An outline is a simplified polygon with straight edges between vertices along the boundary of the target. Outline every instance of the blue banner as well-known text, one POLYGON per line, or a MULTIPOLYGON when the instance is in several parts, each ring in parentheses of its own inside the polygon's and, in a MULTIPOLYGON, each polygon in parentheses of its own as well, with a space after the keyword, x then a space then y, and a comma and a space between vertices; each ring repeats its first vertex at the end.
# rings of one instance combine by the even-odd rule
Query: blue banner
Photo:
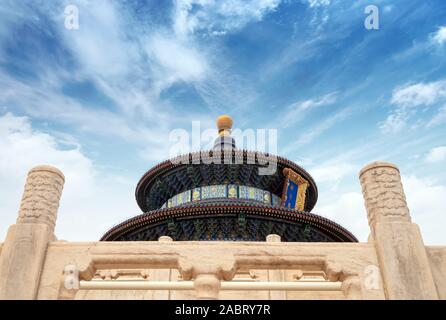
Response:
POLYGON ((287 179, 286 196, 286 197, 284 205, 287 208, 295 209, 296 207, 298 191, 298 185, 289 179, 287 179))

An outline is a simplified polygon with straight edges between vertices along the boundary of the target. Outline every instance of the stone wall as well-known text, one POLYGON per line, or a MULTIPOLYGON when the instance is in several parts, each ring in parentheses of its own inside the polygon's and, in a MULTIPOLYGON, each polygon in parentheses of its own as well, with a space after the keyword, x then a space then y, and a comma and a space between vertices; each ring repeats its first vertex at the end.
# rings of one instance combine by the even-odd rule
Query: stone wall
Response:
POLYGON ((161 237, 159 241, 143 242, 89 242, 77 243, 55 240, 54 229, 64 178, 59 170, 46 166, 36 167, 29 172, 16 225, 10 226, 5 242, 0 245, 0 299, 254 299, 260 300, 275 299, 446 299, 446 247, 425 247, 417 225, 412 222, 397 167, 389 163, 375 162, 365 167, 359 174, 371 232, 368 243, 282 243, 277 235, 271 235, 263 242, 176 242, 168 237, 161 237), (145 285, 156 285, 158 289, 135 290, 134 283, 145 285), (242 284, 246 289, 227 288, 231 285, 242 284), (253 289, 255 284, 263 285, 262 289, 253 289), (92 290, 98 286, 102 290, 92 290), (184 286, 182 291, 177 286, 184 286), (277 286, 273 291, 271 285, 277 286))
POLYGON ((431 269, 434 277, 434 281, 437 289, 438 295, 440 299, 445 300, 446 298, 446 246, 430 246, 426 247, 427 253, 429 260, 431 269))

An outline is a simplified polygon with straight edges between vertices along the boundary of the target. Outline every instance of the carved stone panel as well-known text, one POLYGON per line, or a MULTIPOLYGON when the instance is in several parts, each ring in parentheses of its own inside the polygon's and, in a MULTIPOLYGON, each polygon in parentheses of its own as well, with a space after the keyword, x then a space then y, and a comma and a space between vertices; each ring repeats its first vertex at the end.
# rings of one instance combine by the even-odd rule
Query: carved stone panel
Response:
POLYGON ((374 226, 378 222, 390 222, 394 221, 403 222, 410 222, 410 216, 398 168, 392 164, 384 162, 373 162, 360 171, 360 179, 362 188, 370 226, 374 226))
POLYGON ((48 225, 52 228, 54 228, 56 220, 59 203, 64 183, 64 177, 62 173, 55 168, 48 166, 39 166, 32 169, 28 174, 28 175, 21 203, 17 223, 43 223, 48 225))

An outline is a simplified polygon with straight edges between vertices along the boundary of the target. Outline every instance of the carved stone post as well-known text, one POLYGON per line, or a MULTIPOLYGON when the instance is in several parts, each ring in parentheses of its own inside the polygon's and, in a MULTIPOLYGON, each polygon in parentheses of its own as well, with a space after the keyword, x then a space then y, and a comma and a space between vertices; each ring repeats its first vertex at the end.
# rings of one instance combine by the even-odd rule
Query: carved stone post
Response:
MULTIPOLYGON (((150 271, 150 280, 153 281, 170 281, 171 279, 171 273, 172 275, 171 269, 153 269, 151 270, 150 271)), ((170 290, 154 290, 153 292, 152 299, 157 300, 170 300, 170 290)), ((163 236, 159 237, 158 241, 162 243, 172 243, 173 241, 172 237, 166 236, 163 236)))
POLYGON ((196 298, 200 300, 217 300, 219 296, 219 292, 221 287, 221 280, 218 272, 213 272, 209 273, 200 273, 195 276, 194 284, 194 288, 196 293, 196 298))
POLYGON ((48 166, 39 166, 32 169, 28 174, 16 224, 9 228, 0 259, 0 299, 36 299, 41 273, 45 258, 47 248, 49 243, 54 240, 54 231, 59 203, 64 183, 64 176, 58 169, 48 166))
POLYGON ((400 175, 398 168, 392 164, 384 162, 374 162, 363 168, 360 173, 360 179, 371 232, 371 237, 376 249, 381 271, 383 276, 385 292, 388 299, 438 299, 438 296, 423 241, 418 226, 412 222, 406 202, 400 175))
MULTIPOLYGON (((284 274, 283 270, 268 270, 268 281, 273 282, 283 282, 285 277, 284 274)), ((270 292, 269 290, 269 298, 272 300, 286 300, 287 296, 285 291, 275 291, 271 290, 270 292)), ((269 243, 279 243, 281 242, 281 238, 279 235, 275 234, 269 234, 266 238, 266 242, 269 243)))
POLYGON ((201 253, 197 250, 179 258, 179 271, 184 280, 194 280, 194 287, 197 300, 215 300, 219 298, 219 293, 221 286, 221 281, 224 280, 228 281, 233 279, 237 268, 235 260, 233 256, 224 252, 205 253, 201 253))

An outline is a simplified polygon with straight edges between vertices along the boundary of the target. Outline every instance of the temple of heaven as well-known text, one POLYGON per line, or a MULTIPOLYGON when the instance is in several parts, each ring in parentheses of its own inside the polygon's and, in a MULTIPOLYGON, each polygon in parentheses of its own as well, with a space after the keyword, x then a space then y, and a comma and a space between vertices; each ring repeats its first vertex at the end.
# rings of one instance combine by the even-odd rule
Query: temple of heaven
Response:
POLYGON ((269 234, 278 234, 283 242, 358 242, 354 235, 338 224, 311 212, 316 203, 318 196, 317 186, 310 174, 292 161, 266 153, 237 149, 235 141, 231 135, 232 119, 225 114, 217 119, 218 135, 213 150, 190 153, 159 163, 144 174, 136 186, 136 200, 143 213, 116 225, 104 234, 100 241, 156 241, 162 236, 168 236, 177 241, 209 241, 213 240, 242 241, 264 241, 269 234), (275 169, 272 174, 261 174, 261 169, 271 164, 273 160, 275 169))

